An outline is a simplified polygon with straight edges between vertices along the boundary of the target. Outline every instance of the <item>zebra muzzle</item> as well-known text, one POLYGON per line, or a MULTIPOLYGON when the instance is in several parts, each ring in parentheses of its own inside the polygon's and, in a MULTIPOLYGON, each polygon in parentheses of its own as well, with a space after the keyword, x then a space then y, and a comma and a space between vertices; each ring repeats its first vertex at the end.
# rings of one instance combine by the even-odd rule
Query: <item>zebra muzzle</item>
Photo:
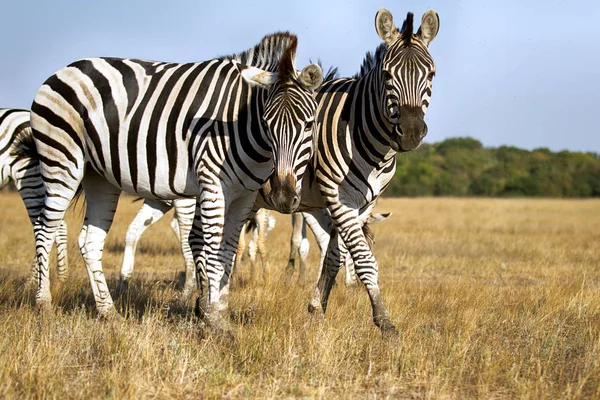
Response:
POLYGON ((271 203, 277 212, 289 214, 296 210, 300 203, 300 197, 296 190, 296 180, 293 175, 285 174, 275 174, 270 178, 271 192, 270 197, 271 203))

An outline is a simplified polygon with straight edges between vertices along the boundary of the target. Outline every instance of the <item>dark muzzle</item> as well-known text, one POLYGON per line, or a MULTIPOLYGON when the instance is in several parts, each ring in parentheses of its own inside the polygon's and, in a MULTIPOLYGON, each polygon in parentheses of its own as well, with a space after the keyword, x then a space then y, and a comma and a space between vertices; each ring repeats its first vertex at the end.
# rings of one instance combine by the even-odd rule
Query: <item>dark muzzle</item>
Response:
POLYGON ((396 151, 406 152, 414 150, 419 147, 424 137, 426 136, 428 128, 424 120, 424 113, 420 107, 400 107, 400 116, 398 124, 395 128, 395 136, 392 138, 391 147, 396 151))
POLYGON ((286 174, 275 174, 270 178, 271 191, 270 200, 276 211, 286 214, 290 214, 296 210, 300 203, 300 197, 296 191, 296 180, 292 175, 286 174))

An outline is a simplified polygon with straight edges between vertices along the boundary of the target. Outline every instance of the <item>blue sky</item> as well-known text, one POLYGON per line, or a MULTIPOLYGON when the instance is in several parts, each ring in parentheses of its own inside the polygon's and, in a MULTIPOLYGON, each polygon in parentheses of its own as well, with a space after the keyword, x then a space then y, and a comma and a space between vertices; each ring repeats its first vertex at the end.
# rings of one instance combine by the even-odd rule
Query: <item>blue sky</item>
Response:
POLYGON ((600 131, 596 117, 600 112, 600 1, 562 0, 501 0, 373 1, 360 0, 246 1, 65 1, 22 1, 3 4, 1 17, 0 34, 3 39, 0 67, 0 107, 28 108, 35 93, 44 80, 58 69, 79 58, 95 56, 112 56, 183 62, 206 60, 219 55, 242 51, 256 43, 265 34, 280 30, 290 30, 299 36, 298 68, 303 68, 310 60, 320 58, 324 64, 338 66, 343 77, 356 73, 367 50, 373 50, 380 42, 374 28, 374 15, 379 8, 386 7, 393 13, 396 25, 401 25, 407 11, 413 11, 418 22, 426 10, 435 9, 440 17, 440 33, 430 47, 437 69, 431 104, 426 118, 429 126, 428 142, 440 141, 447 137, 470 136, 480 140, 487 146, 512 145, 530 149, 544 146, 554 150, 600 151, 600 131))

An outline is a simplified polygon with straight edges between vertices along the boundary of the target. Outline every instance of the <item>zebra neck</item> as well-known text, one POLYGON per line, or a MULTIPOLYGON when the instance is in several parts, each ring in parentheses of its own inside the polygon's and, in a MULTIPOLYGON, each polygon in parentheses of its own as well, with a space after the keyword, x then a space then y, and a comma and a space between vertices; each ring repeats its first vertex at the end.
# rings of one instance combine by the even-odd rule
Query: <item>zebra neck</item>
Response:
POLYGON ((355 146, 362 150, 361 154, 368 155, 370 160, 366 160, 373 166, 378 166, 387 165, 390 160, 394 158, 395 153, 391 148, 389 143, 393 134, 394 127, 389 121, 384 106, 384 83, 381 70, 379 66, 373 69, 357 80, 353 98, 354 122, 353 136, 355 146))

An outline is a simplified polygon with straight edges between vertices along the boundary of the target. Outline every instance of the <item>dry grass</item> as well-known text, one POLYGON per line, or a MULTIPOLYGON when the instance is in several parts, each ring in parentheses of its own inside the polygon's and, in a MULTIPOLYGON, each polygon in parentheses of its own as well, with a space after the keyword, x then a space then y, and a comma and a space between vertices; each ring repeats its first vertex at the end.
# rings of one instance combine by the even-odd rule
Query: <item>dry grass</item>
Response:
MULTIPOLYGON (((281 216, 268 241, 271 270, 268 287, 256 282, 233 291, 231 305, 237 310, 255 309, 251 323, 234 323, 236 342, 199 338, 196 322, 189 308, 178 300, 178 288, 172 282, 183 268, 175 237, 169 232, 167 218, 149 230, 138 248, 137 278, 133 283, 127 319, 118 322, 97 320, 93 305, 93 297, 74 241, 80 225, 76 213, 70 216, 71 282, 59 288, 53 281, 56 313, 53 317, 37 315, 33 307, 34 289, 26 283, 26 273, 33 255, 31 230, 19 197, 2 192, 0 222, 0 398, 58 398, 313 397, 432 398, 600 398, 600 201, 436 199, 381 200, 379 210, 395 212, 390 221, 374 227, 382 290, 401 335, 397 343, 384 343, 371 321, 369 302, 363 290, 334 289, 325 324, 310 319, 305 309, 313 287, 287 287, 281 283, 287 256, 290 225, 289 217, 281 216)), ((123 197, 103 260, 112 291, 115 287, 125 230, 140 205, 123 197)), ((316 254, 313 250, 311 275, 315 275, 316 254)))

